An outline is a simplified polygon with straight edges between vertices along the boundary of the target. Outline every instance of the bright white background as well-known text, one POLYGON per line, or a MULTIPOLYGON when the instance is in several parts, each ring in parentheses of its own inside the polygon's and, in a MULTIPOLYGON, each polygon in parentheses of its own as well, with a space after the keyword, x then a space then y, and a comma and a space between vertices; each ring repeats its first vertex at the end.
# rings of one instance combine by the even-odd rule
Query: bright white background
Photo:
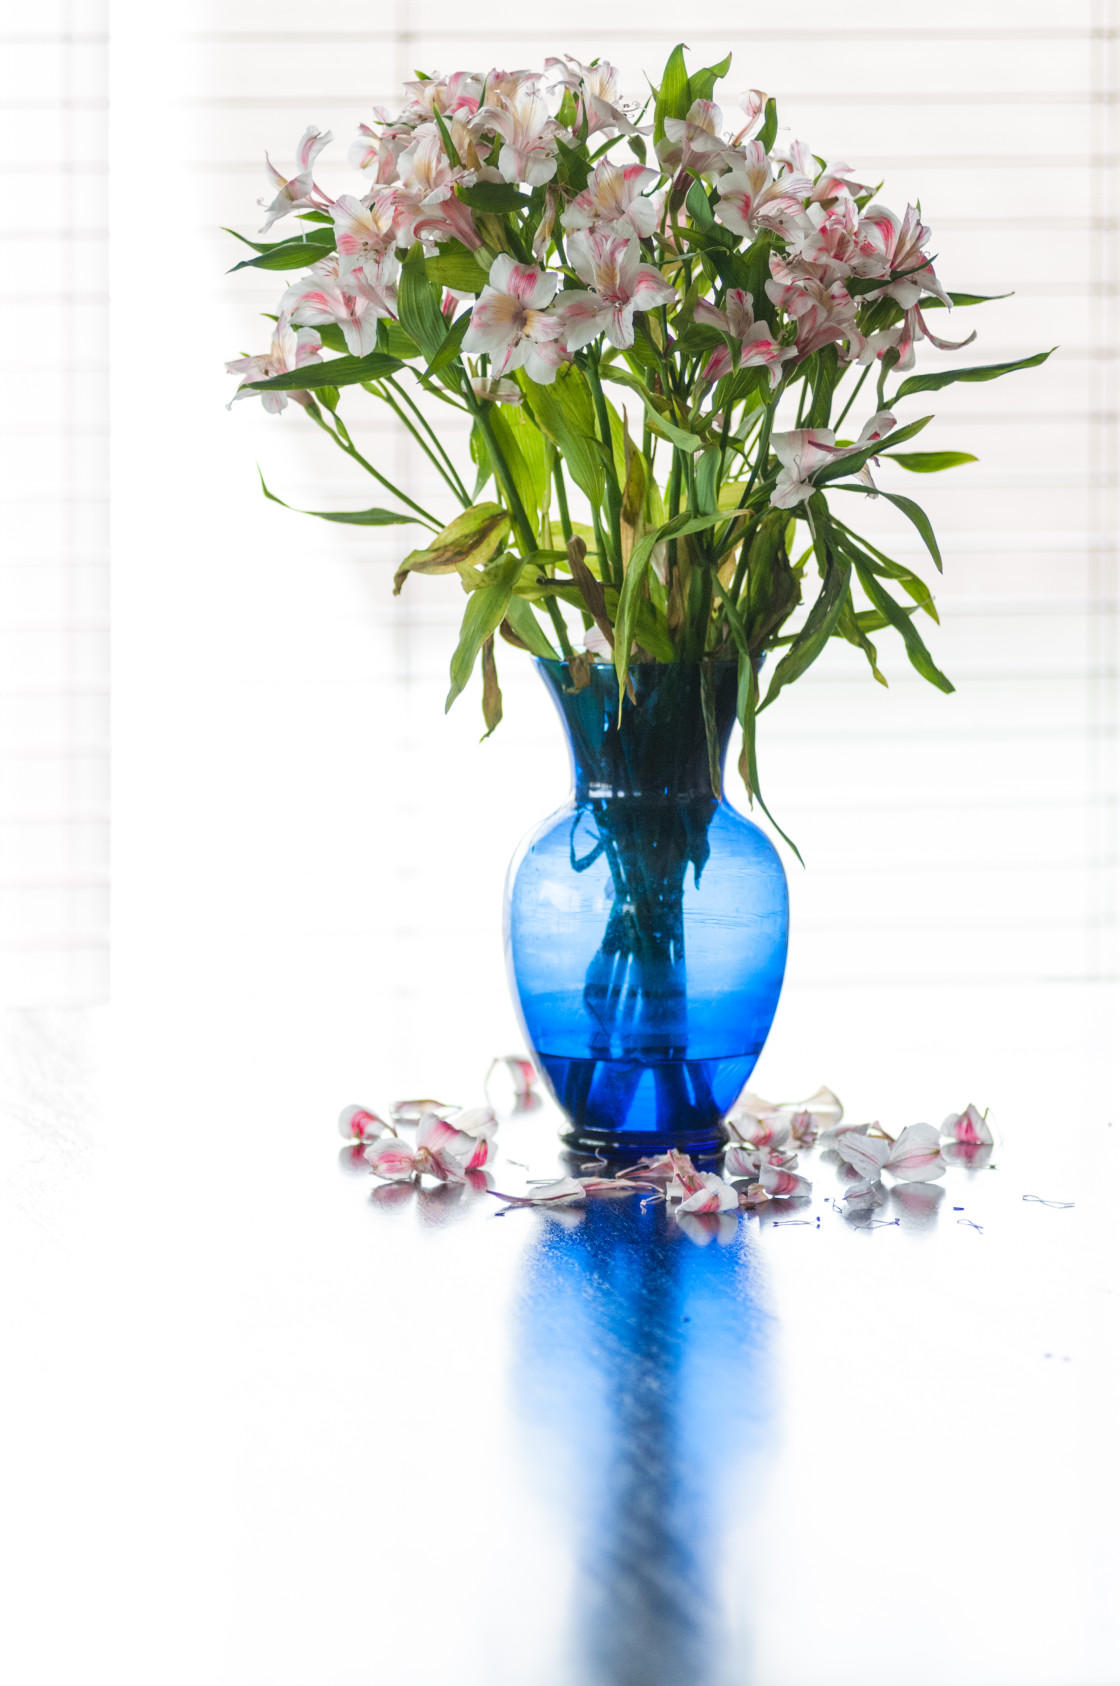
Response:
MULTIPOLYGON (((254 466, 293 505, 355 508, 374 499, 294 414, 226 409, 225 358, 262 347, 278 286, 225 272, 238 251, 219 226, 258 227, 264 147, 285 163, 308 121, 336 132, 324 183, 340 189, 352 130, 416 65, 533 64, 559 48, 655 72, 682 31, 702 61, 735 50, 731 86, 772 90, 791 131, 885 185, 889 203, 919 197, 948 286, 1016 297, 967 316, 979 362, 1060 346, 1043 371, 939 395, 928 441, 977 452, 979 466, 900 488, 929 502, 947 558, 933 651, 959 685, 949 700, 923 686, 882 638, 890 694, 841 646, 769 715, 761 747, 771 803, 801 843, 809 870, 790 864, 794 927, 788 983, 757 1087, 792 1094, 832 1082, 854 1116, 936 1117, 974 1097, 1052 1194, 1098 1199, 1075 1252, 1009 1184, 1008 1245, 973 1275, 967 1228, 948 1231, 947 1274, 820 1273, 815 1257, 778 1278, 775 1305, 803 1337, 785 1381, 797 1402, 796 1497, 865 1491, 866 1382, 918 1303, 941 1331, 911 1372, 886 1373, 885 1424, 908 1408, 937 1456, 876 1448, 875 1476, 926 1493, 950 1465, 964 1512, 917 1536, 923 1587, 958 1572, 953 1546, 1029 1541, 1036 1484, 1046 1493, 1059 1569, 1026 1547, 1000 1559, 994 1615, 973 1604, 997 1676, 1001 1631, 1034 1632, 1039 1686, 1071 1686, 1064 1645, 1077 1632, 1077 1681, 1108 1686, 1099 1526, 1106 1491, 1107 1381, 1100 1358, 1041 1388, 1022 1350, 1068 1338, 1073 1352, 1109 1323, 1107 1159, 1062 1143, 1102 1144, 1116 1105, 1117 511, 1116 7, 952 0, 932 14, 844 18, 815 0, 744 35, 740 8, 711 9, 685 30, 669 6, 643 7, 639 28, 605 30, 601 7, 566 7, 563 38, 520 8, 448 6, 151 5, 63 0, 7 24, 4 98, 21 175, 5 273, 9 368, 27 377, 4 411, 0 800, 4 997, 19 1009, 103 1000, 107 965, 107 538, 113 561, 113 1106, 103 1119, 62 1021, 17 1012, 3 1079, 6 1325, 19 1376, 6 1429, 22 1680, 119 1678, 366 1681, 361 1575, 380 1387, 407 1378, 384 1526, 403 1533, 388 1584, 402 1598, 430 1540, 412 1499, 432 1437, 478 1423, 489 1470, 518 1468, 497 1430, 510 1277, 500 1223, 476 1259, 477 1323, 458 1280, 436 1340, 415 1309, 446 1287, 432 1259, 459 1260, 369 1229, 319 1150, 340 1103, 465 1087, 516 1034, 499 950, 501 881, 516 840, 564 794, 560 736, 531 670, 501 654, 507 720, 485 745, 474 693, 443 718, 446 665, 463 599, 452 582, 417 580, 390 596, 401 538, 339 531, 263 503, 254 466), (857 1287, 887 1321, 862 1326, 856 1359, 840 1338, 857 1287), (967 1434, 973 1370, 984 1373, 983 1439, 967 1434), (830 1339, 847 1388, 813 1370, 830 1339)), ((859 1503, 817 1511, 821 1558, 801 1571, 843 1627, 835 1566, 850 1548, 891 1566, 891 1533, 859 1503)), ((511 1619, 556 1620, 555 1579, 521 1586, 550 1548, 529 1507, 534 1546, 506 1584, 511 1619)), ((407 484, 429 494, 426 475, 378 417, 360 435, 407 484)), ((476 1514, 442 1516, 451 1561, 474 1561, 476 1514)), ((898 1679, 890 1645, 844 1658, 861 1679, 898 1679)), ((409 1678, 454 1679, 455 1658, 436 1646, 409 1678)), ((875 1610, 900 1647, 914 1626, 902 1600, 875 1610)), ((778 1537, 797 1556, 801 1513, 777 1496, 778 1537)), ((899 554, 921 561, 900 518, 873 512, 899 554)), ((455 1619, 471 1620, 469 1588, 455 1586, 455 1619)), ((779 1632, 769 1678, 785 1686, 779 1632)), ((948 1617, 932 1654, 953 1656, 948 1617)))

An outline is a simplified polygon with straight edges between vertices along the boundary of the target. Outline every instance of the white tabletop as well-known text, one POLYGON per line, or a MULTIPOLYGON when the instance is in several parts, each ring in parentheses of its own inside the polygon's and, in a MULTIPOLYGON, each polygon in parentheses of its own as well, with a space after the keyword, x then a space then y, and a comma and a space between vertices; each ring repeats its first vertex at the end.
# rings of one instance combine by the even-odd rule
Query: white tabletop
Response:
MULTIPOLYGON (((561 1219, 458 1189, 390 1190, 351 1165, 333 1124, 341 1093, 324 1038, 286 1036, 272 1014, 155 999, 116 1015, 14 1016, 4 1041, 4 1254, 10 1613, 3 1642, 21 1686, 77 1680, 497 1686, 1111 1686, 1120 1676, 1116 1562, 1118 1361, 1115 1124, 1100 1101, 1108 1039, 1059 1086, 1044 1060, 1035 1079, 1013 1061, 1046 1021, 1059 1039, 1090 1023, 1094 1003, 1034 994, 989 1022, 997 1143, 989 1168, 952 1168, 940 1186, 891 1196, 869 1223, 842 1215, 838 1167, 811 1153, 812 1203, 796 1213, 741 1217, 701 1247, 656 1210, 612 1203, 561 1219)), ((512 1189, 556 1166, 555 1115, 545 1106, 502 1123, 493 1184, 512 1189)), ((882 1058, 884 1095, 942 1093, 954 1063, 944 1046, 907 1075, 896 1067, 903 1031, 882 1058)), ((491 1050, 483 1042, 458 1096, 474 1099, 491 1050)), ((972 1069, 963 1002, 957 1063, 972 1069)))

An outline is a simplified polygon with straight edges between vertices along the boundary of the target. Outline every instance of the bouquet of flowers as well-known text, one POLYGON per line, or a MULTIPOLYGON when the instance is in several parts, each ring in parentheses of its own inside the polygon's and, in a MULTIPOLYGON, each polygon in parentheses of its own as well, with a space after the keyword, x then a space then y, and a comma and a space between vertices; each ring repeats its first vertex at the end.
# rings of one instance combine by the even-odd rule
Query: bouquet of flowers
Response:
POLYGON ((396 592, 411 574, 458 574, 468 600, 450 671, 449 707, 480 664, 487 730, 502 718, 494 640, 566 662, 573 686, 587 684, 592 662, 614 661, 622 701, 634 663, 738 660, 743 779, 759 802, 755 718, 838 637, 859 649, 882 684, 873 635, 891 628, 922 678, 951 692, 914 623, 919 612, 938 619, 926 581, 853 530, 846 496, 882 496, 915 526, 938 569, 942 563, 929 519, 911 498, 875 487, 870 466, 879 456, 921 474, 976 460, 957 450, 905 450, 932 418, 897 421, 897 407, 957 381, 985 381, 1044 362, 1048 351, 1013 362, 911 374, 920 342, 957 350, 976 337, 939 338, 934 313, 989 301, 943 288, 927 249, 930 234, 911 205, 900 218, 842 162, 826 162, 798 140, 780 146, 775 100, 750 89, 729 124, 713 95, 731 60, 689 72, 680 45, 642 108, 622 99, 614 66, 552 57, 543 70, 417 76, 398 115, 378 110, 350 151, 360 188, 332 199, 314 181, 314 163, 332 136, 307 129, 292 178, 268 163, 277 190, 261 233, 294 216, 298 235, 256 242, 240 267, 302 272, 279 300, 270 350, 227 365, 242 380, 235 397, 258 394, 273 413, 290 399, 393 499, 392 506, 317 515, 362 526, 415 523, 430 534, 397 568, 396 592), (388 406, 443 480, 455 517, 424 508, 359 453, 340 411, 356 387, 388 406), (468 417, 471 470, 455 463, 433 418, 444 404, 468 417))

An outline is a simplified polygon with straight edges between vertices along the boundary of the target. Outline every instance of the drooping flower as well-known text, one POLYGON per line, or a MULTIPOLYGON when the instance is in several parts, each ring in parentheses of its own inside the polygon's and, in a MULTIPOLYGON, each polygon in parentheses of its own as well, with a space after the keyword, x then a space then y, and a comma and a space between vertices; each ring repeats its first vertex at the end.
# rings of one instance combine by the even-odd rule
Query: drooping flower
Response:
POLYGON ((399 1137, 378 1141, 366 1149, 365 1157, 375 1175, 389 1181, 402 1181, 427 1174, 441 1181, 465 1181, 467 1172, 479 1169, 485 1164, 488 1154, 488 1139, 484 1136, 477 1138, 461 1131, 434 1113, 426 1113, 420 1120, 414 1144, 410 1145, 399 1137))
POLYGON ((560 300, 559 313, 563 322, 564 342, 571 353, 603 333, 620 350, 634 345, 634 311, 647 311, 676 300, 678 294, 656 267, 643 263, 640 242, 597 229, 584 229, 573 234, 567 246, 571 265, 591 290, 566 292, 560 300))
POLYGON ((492 263, 488 282, 473 310, 470 323, 463 340, 463 350, 469 353, 487 352, 493 360, 493 374, 499 378, 515 368, 524 367, 530 378, 542 384, 551 384, 564 354, 560 339, 563 324, 559 315, 548 310, 555 296, 559 277, 528 265, 522 265, 503 252, 492 263))
POLYGON ((645 189, 657 181, 657 171, 638 165, 620 166, 605 159, 596 165, 588 184, 560 216, 561 225, 568 230, 598 227, 617 235, 646 237, 652 233, 657 221, 657 208, 653 200, 643 196, 645 189))
POLYGON ((715 213, 719 221, 739 235, 752 237, 763 226, 775 227, 802 213, 805 200, 812 191, 812 182, 804 177, 790 174, 775 179, 769 158, 758 141, 751 141, 746 148, 745 157, 719 178, 715 185, 718 198, 715 213))
POLYGON ((777 508, 789 508, 809 498, 816 489, 810 476, 825 464, 849 456, 884 437, 895 426, 895 417, 888 412, 879 412, 866 423, 857 441, 849 446, 837 446, 833 429, 801 429, 774 435, 770 443, 782 466, 770 502, 777 508))
POLYGON ((551 117, 541 94, 527 82, 523 82, 511 94, 503 94, 487 85, 487 99, 495 101, 481 107, 469 125, 476 135, 495 134, 502 142, 496 164, 503 179, 510 184, 525 183, 531 186, 542 186, 556 174, 556 138, 560 131, 559 124, 551 117))
POLYGON ((312 172, 315 159, 333 137, 330 131, 323 133, 313 126, 308 126, 296 147, 300 173, 288 180, 273 164, 266 153, 266 166, 278 191, 266 212, 266 221, 259 232, 267 232, 275 222, 297 209, 318 204, 314 194, 312 172))
MULTIPOLYGON (((726 309, 720 310, 708 300, 700 300, 695 306, 694 317, 697 323, 714 327, 738 340, 740 346, 739 367, 744 367, 766 366, 771 390, 777 386, 781 378, 781 364, 799 355, 796 346, 781 345, 765 322, 755 322, 751 293, 733 287, 728 291, 725 301, 726 309)), ((713 351, 702 373, 702 379, 710 383, 729 373, 733 366, 732 352, 725 343, 713 351)))
POLYGON ((338 1124, 340 1133, 346 1141, 362 1143, 373 1142, 386 1133, 395 1134, 391 1126, 370 1110, 357 1105, 352 1105, 343 1109, 339 1116, 338 1124))
POLYGON ((301 392, 276 392, 254 393, 249 383, 268 379, 320 359, 321 341, 318 333, 308 328, 292 329, 289 312, 282 308, 273 332, 269 351, 262 355, 234 359, 226 363, 226 373, 241 375, 241 383, 229 405, 241 398, 259 396, 267 412, 276 414, 284 411, 289 397, 301 404, 308 402, 308 394, 301 392))
POLYGON ((955 1142, 978 1146, 991 1146, 994 1139, 985 1114, 981 1114, 973 1104, 969 1103, 964 1112, 948 1116, 941 1125, 940 1135, 955 1142))
POLYGON ((733 137, 732 146, 738 147, 744 144, 753 134, 763 121, 767 95, 760 89, 749 89, 739 96, 739 106, 748 120, 733 137))
POLYGON ((378 122, 378 128, 374 129, 364 123, 359 125, 359 138, 351 144, 348 154, 348 161, 351 167, 371 174, 376 185, 390 185, 398 179, 397 161, 401 152, 410 142, 412 131, 408 125, 392 122, 387 113, 380 108, 374 108, 374 115, 378 122))

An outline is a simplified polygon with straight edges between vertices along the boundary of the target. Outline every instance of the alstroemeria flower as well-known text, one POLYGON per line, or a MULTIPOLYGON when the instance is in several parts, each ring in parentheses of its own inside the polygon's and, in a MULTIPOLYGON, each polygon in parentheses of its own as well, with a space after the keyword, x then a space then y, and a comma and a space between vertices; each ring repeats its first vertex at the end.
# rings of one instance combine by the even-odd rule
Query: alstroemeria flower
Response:
POLYGON ((765 283, 765 291, 772 302, 794 319, 796 326, 798 355, 803 357, 833 341, 847 347, 841 354, 849 358, 857 358, 866 343, 856 321, 857 306, 840 281, 829 284, 805 271, 806 266, 795 260, 799 267, 775 251, 770 258, 771 279, 765 283))
POLYGON ((432 119, 436 110, 447 119, 456 115, 469 117, 477 112, 483 93, 483 79, 479 74, 468 72, 456 72, 446 77, 438 76, 426 79, 418 79, 404 84, 413 96, 406 112, 413 123, 432 119))
POLYGON ((718 197, 715 213, 718 220, 734 232, 744 236, 753 236, 761 226, 779 226, 784 219, 802 214, 805 198, 812 192, 812 182, 806 178, 792 175, 775 179, 770 160, 759 141, 751 141, 746 148, 746 157, 717 179, 715 186, 718 197))
POLYGON ((377 302, 357 292, 359 271, 348 278, 345 287, 339 277, 340 259, 336 253, 315 264, 310 272, 286 290, 281 301, 281 311, 289 312, 294 323, 313 325, 335 324, 341 328, 349 352, 358 356, 365 355, 374 349, 376 342, 376 324, 379 317, 392 314, 385 301, 377 302))
POLYGON ((735 1145, 753 1149, 770 1148, 780 1149, 790 1137, 790 1126, 788 1122, 780 1121, 779 1116, 772 1116, 765 1119, 746 1113, 728 1115, 724 1125, 735 1137, 735 1145))
POLYGON ((950 342, 939 337, 931 331, 919 306, 915 305, 906 311, 902 323, 874 332, 867 340, 857 359, 859 363, 866 364, 877 358, 881 359, 889 349, 898 353, 894 367, 901 373, 915 367, 915 344, 924 338, 939 349, 958 350, 971 343, 976 337, 975 330, 960 342, 950 342))
POLYGON ((690 173, 698 177, 714 174, 738 163, 740 156, 734 147, 721 138, 722 114, 720 107, 709 100, 699 99, 694 101, 684 119, 667 118, 664 127, 664 138, 657 146, 657 154, 666 173, 690 173))
POLYGON ((857 237, 858 215, 853 201, 845 196, 825 207, 818 203, 810 203, 796 227, 787 230, 791 247, 805 265, 809 266, 817 279, 828 285, 851 274, 860 255, 857 237))
MULTIPOLYGON (((476 135, 494 133, 502 142, 497 162, 502 178, 513 185, 523 182, 531 186, 541 186, 551 180, 556 171, 556 137, 560 132, 560 126, 549 114, 544 99, 533 86, 523 85, 510 95, 498 95, 498 103, 483 105, 469 125, 476 135)), ((488 87, 487 98, 493 98, 493 91, 488 87)))
POLYGON ((590 342, 601 332, 620 350, 634 345, 634 311, 647 311, 677 299, 676 289, 667 282, 658 269, 641 261, 641 247, 637 239, 628 239, 597 229, 577 231, 567 244, 571 265, 592 290, 585 292, 565 292, 559 306, 566 347, 571 353, 590 342))
POLYGON ((376 1142, 365 1150, 365 1157, 374 1173, 386 1181, 402 1181, 427 1174, 441 1181, 465 1181, 467 1172, 481 1168, 488 1156, 488 1140, 484 1137, 477 1139, 460 1131, 434 1113, 426 1113, 420 1120, 415 1141, 412 1145, 397 1137, 376 1142))
POLYGON ((259 232, 267 232, 275 222, 296 209, 319 204, 314 195, 312 172, 315 159, 333 137, 330 131, 324 133, 310 125, 301 137, 297 150, 299 173, 291 179, 286 178, 273 164, 266 153, 266 166, 278 191, 275 198, 267 208, 266 221, 259 232))
POLYGON ((943 1175, 945 1169, 938 1132, 929 1124, 915 1124, 904 1129, 894 1141, 884 1136, 873 1136, 861 1130, 850 1130, 838 1133, 834 1144, 840 1157, 865 1180, 874 1181, 884 1170, 901 1181, 930 1181, 943 1175))
POLYGON ((357 1143, 371 1143, 387 1133, 395 1134, 391 1125, 369 1110, 358 1105, 352 1105, 343 1109, 339 1116, 338 1124, 340 1133, 346 1141, 357 1143))
POLYGON ((352 143, 348 153, 348 162, 352 168, 371 173, 375 184, 388 186, 398 179, 397 158, 410 142, 413 130, 406 125, 392 122, 387 112, 380 108, 374 108, 374 115, 380 125, 376 130, 363 123, 359 125, 359 139, 352 143))
POLYGON ((963 1113, 948 1116, 941 1125, 940 1135, 955 1142, 977 1146, 993 1144, 994 1138, 986 1120, 986 1113, 983 1114, 970 1102, 963 1113))
POLYGON ((576 95, 576 121, 573 128, 578 132, 586 119, 586 137, 613 128, 622 134, 633 135, 639 133, 631 121, 619 94, 617 69, 604 59, 595 65, 585 65, 570 55, 545 59, 546 73, 557 73, 557 81, 551 86, 564 88, 576 95))
POLYGON ((835 1130, 843 1118, 843 1107, 838 1097, 826 1086, 822 1086, 814 1095, 803 1101, 788 1103, 770 1103, 746 1090, 741 1094, 726 1122, 738 1139, 753 1145, 780 1145, 786 1136, 777 1132, 786 1130, 799 1146, 811 1145, 818 1132, 835 1130))
POLYGON ((547 312, 556 294, 558 276, 518 262, 503 252, 492 263, 488 282, 473 310, 462 348, 469 353, 488 353, 492 358, 494 375, 499 378, 522 365, 531 379, 542 384, 552 384, 564 353, 560 341, 562 323, 558 314, 547 312))
POLYGON ((651 199, 642 196, 645 189, 658 179, 654 170, 638 165, 621 166, 602 159, 596 166, 586 188, 572 202, 559 218, 564 229, 575 230, 597 226, 617 235, 646 237, 652 233, 657 221, 657 207, 651 199))
POLYGON ((289 313, 282 308, 273 332, 269 351, 262 355, 235 359, 226 363, 226 373, 241 376, 241 383, 230 404, 242 398, 256 396, 261 398, 265 410, 270 413, 280 413, 285 409, 289 397, 302 404, 307 403, 307 394, 300 392, 252 393, 249 383, 268 379, 320 359, 321 342, 319 334, 312 329, 302 328, 297 331, 291 327, 289 313))
POLYGON ((340 279, 345 280, 354 268, 368 260, 376 264, 395 244, 395 196, 392 189, 382 189, 363 201, 351 195, 340 195, 330 208, 335 230, 335 242, 339 260, 338 271, 340 279))
POLYGON ((736 1209, 739 1204, 738 1192, 720 1176, 711 1172, 697 1172, 688 1155, 672 1149, 669 1154, 675 1174, 666 1191, 666 1197, 672 1201, 681 1201, 679 1212, 689 1214, 717 1213, 736 1209))
POLYGON ((922 225, 914 208, 908 205, 901 220, 885 206, 872 205, 863 212, 859 220, 858 236, 861 257, 856 269, 863 277, 884 277, 885 286, 864 296, 871 298, 890 296, 906 311, 917 304, 923 292, 932 293, 948 306, 951 302, 938 281, 927 256, 922 249, 930 231, 922 225), (892 273, 898 278, 889 281, 892 273))
MULTIPOLYGON (((720 310, 708 300, 697 301, 693 316, 697 323, 714 327, 738 340, 740 345, 739 367, 767 367, 770 388, 774 391, 781 378, 781 364, 798 355, 796 347, 781 345, 765 322, 755 322, 752 295, 744 289, 731 288, 725 298, 726 310, 720 310)), ((702 373, 704 382, 712 382, 731 372, 733 364, 731 349, 725 344, 713 351, 702 373)))
POLYGON ((895 424, 895 417, 888 412, 879 412, 866 423, 859 438, 852 446, 836 446, 834 429, 801 429, 774 435, 770 443, 782 466, 771 499, 772 505, 779 508, 789 508, 809 498, 816 489, 810 476, 825 464, 852 454, 884 437, 895 424))

